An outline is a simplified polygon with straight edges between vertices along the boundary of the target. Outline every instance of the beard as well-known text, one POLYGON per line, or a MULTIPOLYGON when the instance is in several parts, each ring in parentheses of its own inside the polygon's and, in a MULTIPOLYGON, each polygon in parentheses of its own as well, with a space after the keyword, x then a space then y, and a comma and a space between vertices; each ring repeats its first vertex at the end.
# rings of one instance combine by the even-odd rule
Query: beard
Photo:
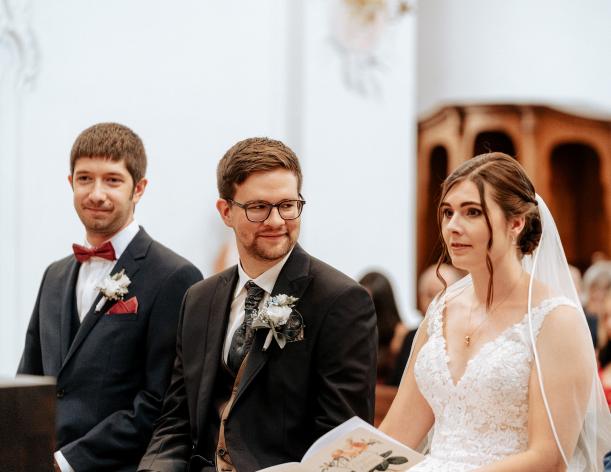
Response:
POLYGON ((96 217, 83 211, 77 211, 78 216, 86 230, 88 232, 95 234, 112 236, 124 227, 130 216, 128 213, 118 211, 115 207, 112 211, 105 215, 96 217))
POLYGON ((247 251, 254 257, 260 260, 267 261, 273 261, 281 259, 288 254, 296 242, 296 237, 290 237, 293 235, 286 234, 279 242, 273 245, 266 244, 258 237, 255 238, 251 245, 246 247, 247 251))

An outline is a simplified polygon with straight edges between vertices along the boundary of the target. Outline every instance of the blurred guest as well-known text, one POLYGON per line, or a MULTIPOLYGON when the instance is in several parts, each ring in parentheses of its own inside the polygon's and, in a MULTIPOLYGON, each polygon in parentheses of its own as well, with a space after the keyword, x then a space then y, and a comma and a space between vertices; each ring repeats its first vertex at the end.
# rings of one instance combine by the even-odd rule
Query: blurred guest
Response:
MULTIPOLYGON (((582 277, 579 269, 573 265, 569 265, 569 268, 573 282, 580 299, 583 303, 584 296, 582 277)), ((597 338, 598 340, 598 320, 597 316, 588 314, 584 306, 584 311, 592 339, 595 349, 598 345, 597 338)))
POLYGON ((588 268, 585 273, 583 279, 583 301, 585 310, 588 314, 599 316, 604 312, 604 303, 605 297, 611 286, 611 261, 598 261, 588 268))
POLYGON ((582 297, 583 289, 583 285, 581 271, 576 266, 572 265, 569 264, 569 268, 571 275, 572 279, 578 294, 579 294, 580 298, 582 297))
POLYGON ((611 287, 611 261, 606 261, 602 260, 595 263, 587 269, 583 277, 582 285, 583 289, 581 295, 584 311, 591 331, 595 348, 604 346, 600 339, 600 333, 605 330, 599 319, 605 312, 605 298, 611 287), (602 328, 597 328, 597 323, 602 328))
POLYGON ((601 381, 603 386, 608 403, 611 405, 611 291, 605 298, 605 310, 599 319, 599 342, 601 347, 598 354, 601 381))
POLYGON ((605 252, 601 251, 595 251, 591 256, 591 263, 594 264, 597 262, 604 261, 608 261, 609 259, 608 255, 605 252))
MULTIPOLYGON (((418 281, 418 307, 423 316, 434 297, 444 288, 443 284, 437 275, 437 265, 435 264, 430 266, 422 272, 418 281)), ((414 329, 409 331, 406 335, 396 359, 394 371, 389 379, 390 384, 398 386, 400 382, 411 351, 412 343, 418 329, 414 329)), ((449 286, 467 274, 449 264, 441 264, 439 267, 439 272, 449 286)))
POLYGON ((380 272, 369 272, 362 277, 359 282, 370 294, 373 300, 377 317, 378 341, 378 356, 377 379, 378 383, 389 384, 389 378, 394 372, 397 355, 401 350, 409 330, 401 321, 392 287, 388 278, 380 272))
MULTIPOLYGON (((360 283, 370 292, 376 309, 378 329, 378 383, 398 386, 410 353, 412 343, 417 329, 410 330, 401 320, 397 307, 392 287, 387 277, 378 272, 369 272, 361 278, 360 283)), ((424 314, 433 297, 444 288, 436 273, 437 265, 432 265, 423 272, 418 281, 418 308, 424 314)), ((449 285, 453 283, 465 274, 449 264, 442 264, 439 269, 440 273, 449 285)))

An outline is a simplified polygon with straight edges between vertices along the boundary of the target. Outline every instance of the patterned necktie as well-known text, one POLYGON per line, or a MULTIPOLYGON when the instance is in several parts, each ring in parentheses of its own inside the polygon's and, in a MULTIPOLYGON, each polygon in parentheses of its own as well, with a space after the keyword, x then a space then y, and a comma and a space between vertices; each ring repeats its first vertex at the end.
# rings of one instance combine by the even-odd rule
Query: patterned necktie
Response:
POLYGON ((258 286, 250 279, 245 285, 247 292, 245 303, 244 319, 241 325, 238 327, 233 336, 228 354, 227 364, 231 371, 236 375, 251 346, 253 337, 253 332, 251 327, 252 323, 252 319, 265 292, 263 289, 258 286))

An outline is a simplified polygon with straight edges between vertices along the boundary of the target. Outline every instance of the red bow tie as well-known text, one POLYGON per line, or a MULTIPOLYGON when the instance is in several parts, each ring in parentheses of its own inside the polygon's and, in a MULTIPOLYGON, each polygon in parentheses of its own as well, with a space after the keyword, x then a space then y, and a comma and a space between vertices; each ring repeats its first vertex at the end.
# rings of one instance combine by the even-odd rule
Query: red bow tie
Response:
POLYGON ((116 258, 115 252, 111 242, 108 241, 98 247, 93 248, 89 248, 76 244, 72 245, 75 257, 80 263, 88 261, 92 257, 98 257, 106 259, 113 262, 116 258))

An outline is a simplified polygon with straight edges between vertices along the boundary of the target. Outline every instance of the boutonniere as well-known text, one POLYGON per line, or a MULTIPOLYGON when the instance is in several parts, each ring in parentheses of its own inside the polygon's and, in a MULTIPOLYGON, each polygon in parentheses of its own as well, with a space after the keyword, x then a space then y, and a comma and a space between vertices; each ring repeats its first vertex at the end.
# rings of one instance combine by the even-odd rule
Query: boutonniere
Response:
POLYGON ((252 324, 252 329, 267 328, 269 329, 263 348, 264 351, 267 350, 272 340, 275 339, 281 349, 289 342, 299 341, 304 339, 304 324, 301 314, 293 308, 299 298, 282 294, 270 297, 263 307, 259 309, 253 317, 252 324))
POLYGON ((96 306, 95 311, 99 312, 108 300, 122 300, 124 296, 128 293, 128 286, 130 285, 131 281, 127 275, 125 275, 125 270, 123 269, 119 272, 105 277, 97 287, 100 292, 103 296, 102 297, 96 306))

